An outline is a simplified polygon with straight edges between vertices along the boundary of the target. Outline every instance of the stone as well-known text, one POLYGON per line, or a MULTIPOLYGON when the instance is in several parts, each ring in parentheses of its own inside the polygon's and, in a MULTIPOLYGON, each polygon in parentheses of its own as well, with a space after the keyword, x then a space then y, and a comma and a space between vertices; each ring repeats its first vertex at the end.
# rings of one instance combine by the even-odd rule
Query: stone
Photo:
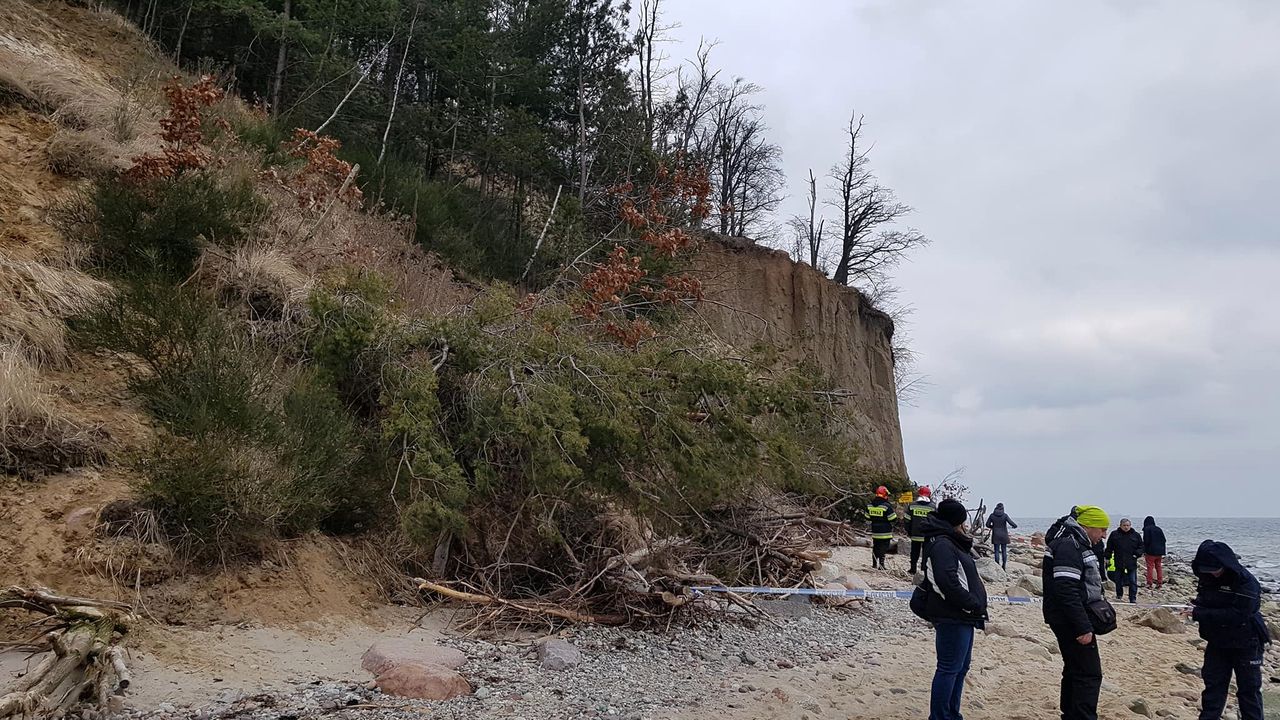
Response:
POLYGON ((989 583, 998 584, 1008 578, 1008 574, 991 558, 978 558, 976 563, 979 575, 984 581, 989 583))
POLYGON ((481 686, 475 690, 473 695, 478 699, 483 700, 487 699, 491 696, 492 692, 488 686, 481 686))
POLYGON ((1045 533, 1037 531, 1031 535, 1031 545, 1036 548, 1041 548, 1045 547, 1045 533))
POLYGON ((1010 560, 1005 567, 1007 573, 1014 576, 1023 575, 1033 572, 1032 568, 1029 566, 1020 562, 1010 560))
POLYGON ((1031 599, 1031 593, 1020 585, 1011 585, 1006 591, 1005 595, 1011 599, 1031 599))
POLYGON ((870 585, 859 575, 855 573, 849 573, 835 580, 848 590, 871 590, 870 585))
POLYGON ((873 546, 873 542, 871 538, 864 536, 859 536, 852 539, 849 545, 853 547, 870 548, 873 546))
POLYGON ((1280 616, 1280 602, 1268 601, 1262 604, 1261 609, 1262 613, 1267 616, 1280 616))
POLYGON ((819 580, 823 583, 831 582, 835 582, 837 578, 847 575, 846 570, 838 564, 828 559, 823 559, 811 573, 815 580, 819 580))
MULTIPOLYGON (((816 603, 831 607, 846 607, 859 602, 857 598, 837 596, 825 596, 817 595, 812 597, 816 603)), ((843 592, 848 589, 843 584, 836 582, 828 582, 823 585, 822 589, 827 590, 843 592)))
POLYGON ((1043 580, 1041 576, 1034 574, 1028 574, 1019 579, 1019 586, 1023 588, 1033 595, 1038 597, 1043 596, 1044 592, 1043 587, 1043 580))
POLYGON ((1132 701, 1129 705, 1130 711, 1136 714, 1145 716, 1146 717, 1154 717, 1153 713, 1145 699, 1139 698, 1132 701))
POLYGON ((441 646, 411 637, 404 638, 387 638, 376 641, 366 650, 361 659, 361 667, 375 676, 381 675, 397 665, 408 663, 422 663, 439 665, 454 671, 467 662, 467 655, 453 648, 441 646))
POLYGON ((1164 634, 1180 634, 1186 632, 1186 624, 1182 619, 1166 608, 1156 608, 1140 615, 1132 620, 1137 625, 1150 628, 1164 634))
POLYGON ((1184 662, 1180 662, 1175 665, 1175 669, 1182 674, 1193 675, 1199 676, 1201 672, 1201 667, 1184 662))
POLYGON ((539 665, 545 669, 558 671, 567 669, 576 666, 582 662, 582 656, 578 648, 568 641, 556 638, 550 638, 537 645, 537 654, 539 665))
POLYGON ((98 511, 90 507, 82 507, 68 512, 65 519, 65 525, 70 532, 78 534, 86 534, 91 533, 97 523, 98 511))
POLYGON ((445 700, 471 693, 471 688, 468 682, 454 670, 441 665, 422 662, 407 662, 392 667, 376 678, 378 689, 385 694, 414 699, 445 700))
POLYGON ((911 547, 912 543, 910 539, 905 537, 903 538, 897 538, 893 545, 896 554, 909 557, 911 552, 911 547))
POLYGON ((1272 618, 1266 618, 1266 624, 1273 641, 1280 641, 1280 619, 1272 618))

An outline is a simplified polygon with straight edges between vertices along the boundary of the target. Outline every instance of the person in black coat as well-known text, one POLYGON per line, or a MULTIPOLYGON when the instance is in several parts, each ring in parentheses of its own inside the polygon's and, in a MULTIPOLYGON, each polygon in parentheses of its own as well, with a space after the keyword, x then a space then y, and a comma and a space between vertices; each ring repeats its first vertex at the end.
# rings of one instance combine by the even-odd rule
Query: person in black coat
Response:
POLYGON ((965 680, 970 667, 975 630, 983 627, 987 616, 987 595, 972 554, 973 540, 963 532, 968 516, 965 507, 956 500, 946 499, 939 504, 938 509, 925 518, 922 531, 925 538, 923 566, 925 579, 921 586, 925 596, 922 608, 913 608, 934 625, 937 665, 931 688, 930 720, 963 720, 960 709, 965 680))
POLYGON ((1124 518, 1117 529, 1110 534, 1105 550, 1108 561, 1114 560, 1115 568, 1116 596, 1117 600, 1123 599, 1124 589, 1128 587, 1130 603, 1136 603, 1138 587, 1137 574, 1138 559, 1144 552, 1142 534, 1133 529, 1130 519, 1124 518))
POLYGON ((1265 647, 1270 643, 1269 633, 1261 613, 1261 589, 1257 580, 1243 567, 1230 547, 1224 543, 1205 540, 1198 549, 1191 567, 1198 580, 1198 593, 1193 602, 1192 619, 1199 624, 1199 634, 1206 642, 1202 675, 1204 683, 1200 720, 1219 720, 1224 712, 1233 672, 1237 683, 1237 696, 1240 720, 1263 720, 1262 687, 1262 666, 1265 647))
POLYGON ((1017 529, 1017 525, 1005 512, 1003 503, 997 503, 995 509, 989 517, 985 526, 992 531, 991 539, 993 547, 993 559, 1006 569, 1008 560, 1009 528, 1017 529))
POLYGON ((1142 530, 1146 568, 1146 583, 1148 588, 1153 587, 1153 577, 1154 579, 1154 587, 1159 588, 1164 585, 1163 560, 1167 552, 1166 537, 1163 530, 1157 525, 1155 519, 1151 516, 1147 516, 1144 521, 1144 526, 1142 530))

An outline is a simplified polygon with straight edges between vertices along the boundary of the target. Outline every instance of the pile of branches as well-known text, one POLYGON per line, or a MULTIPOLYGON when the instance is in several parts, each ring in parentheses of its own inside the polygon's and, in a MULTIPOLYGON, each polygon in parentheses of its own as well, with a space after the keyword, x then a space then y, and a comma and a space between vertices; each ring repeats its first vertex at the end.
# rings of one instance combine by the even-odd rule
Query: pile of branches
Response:
POLYGON ((43 658, 11 687, 0 693, 0 718, 59 718, 84 709, 105 713, 121 704, 121 697, 132 681, 119 643, 134 617, 126 604, 79 597, 62 596, 44 588, 10 587, 0 591, 0 609, 13 608, 27 611, 40 616, 30 626, 36 632, 29 640, 13 645, 19 649, 30 650, 34 656, 43 653, 43 658))
MULTIPOLYGON (((596 531, 562 545, 555 557, 562 561, 545 568, 498 559, 483 565, 459 560, 456 575, 466 579, 449 582, 414 578, 420 590, 429 596, 466 603, 479 609, 462 623, 467 630, 539 626, 551 628, 568 623, 580 623, 650 627, 667 625, 696 609, 721 609, 731 605, 751 616, 768 617, 747 598, 732 592, 701 594, 693 588, 709 586, 729 587, 743 584, 801 588, 814 586, 811 574, 831 553, 823 548, 852 541, 854 533, 848 522, 827 519, 818 508, 762 502, 700 512, 691 525, 701 529, 695 535, 661 536, 633 517, 606 511, 593 519, 596 531), (532 578, 550 578, 550 582, 534 583, 532 578), (630 533, 618 532, 618 525, 629 527, 630 533)), ((463 551, 470 558, 481 550, 473 545, 463 551)), ((513 525, 504 539, 504 549, 512 543, 513 525)))

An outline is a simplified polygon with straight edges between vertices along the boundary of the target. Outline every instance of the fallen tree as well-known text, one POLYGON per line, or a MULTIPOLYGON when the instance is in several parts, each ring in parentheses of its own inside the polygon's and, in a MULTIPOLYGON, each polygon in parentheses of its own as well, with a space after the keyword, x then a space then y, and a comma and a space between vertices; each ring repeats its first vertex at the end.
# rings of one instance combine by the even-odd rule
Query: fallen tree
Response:
POLYGON ((108 710, 131 684, 131 678, 119 643, 134 618, 127 604, 58 594, 44 588, 10 587, 0 592, 0 609, 9 608, 24 610, 42 616, 31 625, 39 630, 31 639, 16 646, 44 654, 40 661, 0 696, 0 718, 61 718, 83 706, 108 710))

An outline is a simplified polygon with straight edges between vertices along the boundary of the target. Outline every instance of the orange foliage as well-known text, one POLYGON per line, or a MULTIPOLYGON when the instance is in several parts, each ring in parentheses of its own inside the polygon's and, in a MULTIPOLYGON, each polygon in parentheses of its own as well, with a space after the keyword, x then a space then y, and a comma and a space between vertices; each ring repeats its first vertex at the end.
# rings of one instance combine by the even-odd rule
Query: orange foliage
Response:
MULTIPOLYGON (((205 75, 192 85, 184 86, 180 78, 176 77, 163 89, 168 105, 168 113, 160 120, 162 148, 160 155, 144 155, 133 158, 134 165, 124 174, 127 179, 137 181, 176 177, 186 171, 201 169, 208 166, 212 157, 204 142, 203 128, 206 110, 224 97, 213 76, 205 75)), ((214 123, 223 130, 229 129, 221 118, 214 123)))
POLYGON ((364 197, 354 182, 346 183, 353 170, 352 165, 336 157, 335 153, 342 145, 338 139, 301 128, 295 128, 292 141, 284 143, 284 148, 291 156, 305 161, 301 170, 290 178, 289 185, 297 197, 300 208, 316 208, 326 205, 341 191, 342 200, 353 206, 358 206, 364 197))

